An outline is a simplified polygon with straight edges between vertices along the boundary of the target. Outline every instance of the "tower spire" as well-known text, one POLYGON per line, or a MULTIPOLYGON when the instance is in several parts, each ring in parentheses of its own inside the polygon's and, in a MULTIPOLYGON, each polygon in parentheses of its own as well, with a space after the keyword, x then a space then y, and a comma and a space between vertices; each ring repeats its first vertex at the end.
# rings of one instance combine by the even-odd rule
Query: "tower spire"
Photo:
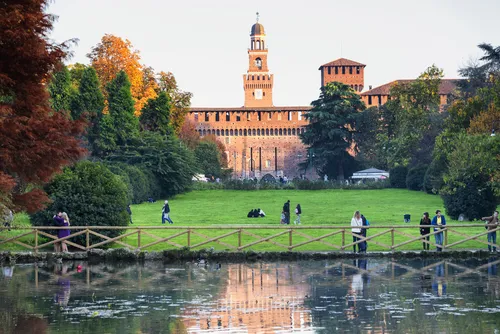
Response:
POLYGON ((256 12, 256 22, 259 22, 259 18, 260 16, 259 12, 256 12))

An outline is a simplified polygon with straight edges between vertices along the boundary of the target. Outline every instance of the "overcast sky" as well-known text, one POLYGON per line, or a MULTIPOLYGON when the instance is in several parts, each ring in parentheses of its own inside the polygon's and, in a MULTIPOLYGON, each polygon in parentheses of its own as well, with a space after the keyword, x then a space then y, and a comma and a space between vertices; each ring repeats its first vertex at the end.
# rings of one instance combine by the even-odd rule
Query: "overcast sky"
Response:
POLYGON ((60 16, 51 38, 57 41, 78 37, 79 43, 73 50, 75 55, 70 62, 88 63, 87 53, 107 33, 129 39, 140 52, 143 64, 151 66, 157 71, 173 71, 181 88, 194 94, 192 105, 198 107, 238 107, 244 105, 242 74, 247 72, 250 27, 255 23, 255 13, 260 11, 260 21, 265 27, 269 52, 268 61, 270 71, 274 74, 274 106, 307 105, 318 97, 320 82, 318 66, 341 57, 365 63, 365 88, 374 87, 396 79, 415 78, 430 65, 434 64, 444 69, 446 78, 455 78, 459 67, 482 55, 476 45, 483 42, 500 45, 499 22, 500 0, 420 0, 416 1, 382 0, 335 1, 331 0, 268 0, 263 2, 234 0, 55 0, 47 11, 60 16))

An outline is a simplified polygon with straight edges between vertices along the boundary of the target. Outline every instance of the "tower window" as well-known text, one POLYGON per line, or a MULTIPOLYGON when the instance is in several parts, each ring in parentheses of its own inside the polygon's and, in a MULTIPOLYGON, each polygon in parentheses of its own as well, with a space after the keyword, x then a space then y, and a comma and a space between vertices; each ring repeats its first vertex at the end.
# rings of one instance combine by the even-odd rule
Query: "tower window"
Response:
POLYGON ((251 117, 250 112, 247 112, 247 121, 250 121, 251 119, 251 117))
POLYGON ((372 105, 372 97, 370 94, 368 97, 368 105, 372 105))
POLYGON ((328 73, 330 76, 331 72, 331 67, 328 67, 328 73))
POLYGON ((247 129, 244 129, 243 134, 245 136, 247 136, 247 129))
POLYGON ((274 136, 274 130, 272 129, 270 129, 270 135, 273 136, 274 136))
POLYGON ((289 111, 288 114, 288 121, 292 121, 292 112, 289 111))
POLYGON ((382 99, 381 95, 378 95, 378 104, 381 105, 382 103, 382 99))
POLYGON ((229 131, 227 128, 225 131, 225 135, 228 136, 229 136, 229 131))
POLYGON ((216 135, 219 136, 220 136, 220 131, 218 128, 216 131, 216 135))
POLYGON ((264 76, 266 75, 262 76, 262 78, 265 82, 266 79, 266 76, 264 76))
POLYGON ((299 121, 302 120, 302 112, 300 111, 298 111, 298 119, 299 121))
POLYGON ((205 122, 209 122, 209 114, 207 111, 205 114, 205 122))
POLYGON ((236 115, 236 121, 239 121, 237 122, 241 121, 241 114, 239 113, 237 114, 236 115))
POLYGON ((292 135, 295 136, 296 134, 296 132, 294 131, 296 131, 294 127, 292 130, 292 135))
POLYGON ((338 73, 339 71, 338 70, 338 66, 335 66, 335 73, 336 75, 340 74, 338 73))
POLYGON ((281 128, 279 130, 279 135, 282 136, 283 134, 283 132, 281 128))
POLYGON ((270 111, 268 114, 268 120, 272 120, 272 114, 270 111))
POLYGON ((257 115, 258 121, 261 121, 261 112, 259 111, 258 110, 257 115))
POLYGON ((261 81, 260 80, 260 75, 258 75, 257 78, 257 80, 261 81))
POLYGON ((269 133, 269 129, 266 129, 266 136, 269 136, 270 132, 269 133))
POLYGON ((353 74, 353 70, 352 66, 349 66, 349 74, 353 74))
POLYGON ((256 80, 255 79, 255 78, 252 74, 252 81, 256 80))
POLYGON ((358 65, 356 68, 356 74, 360 74, 360 68, 358 65))
POLYGON ((345 66, 342 66, 342 74, 345 74, 345 66))
POLYGON ((255 136, 256 136, 256 129, 252 129, 252 135, 255 136))
POLYGON ((216 112, 216 122, 219 122, 220 121, 220 117, 219 112, 216 112))
POLYGON ((229 122, 230 120, 230 112, 226 112, 226 121, 229 122))
POLYGON ((257 136, 260 136, 260 129, 257 129, 257 136))
POLYGON ((239 136, 242 136, 243 132, 240 128, 239 131, 236 133, 239 133, 239 136))
POLYGON ((231 129, 230 132, 230 136, 233 136, 234 134, 233 129, 231 129))

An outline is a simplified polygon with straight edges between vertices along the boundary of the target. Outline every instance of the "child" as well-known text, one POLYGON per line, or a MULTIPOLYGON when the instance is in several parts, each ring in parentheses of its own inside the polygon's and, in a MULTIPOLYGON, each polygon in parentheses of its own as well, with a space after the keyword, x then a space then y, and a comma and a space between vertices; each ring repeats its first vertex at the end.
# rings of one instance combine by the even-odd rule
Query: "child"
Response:
POLYGON ((282 211, 281 216, 280 224, 286 224, 286 218, 285 213, 286 212, 282 211))

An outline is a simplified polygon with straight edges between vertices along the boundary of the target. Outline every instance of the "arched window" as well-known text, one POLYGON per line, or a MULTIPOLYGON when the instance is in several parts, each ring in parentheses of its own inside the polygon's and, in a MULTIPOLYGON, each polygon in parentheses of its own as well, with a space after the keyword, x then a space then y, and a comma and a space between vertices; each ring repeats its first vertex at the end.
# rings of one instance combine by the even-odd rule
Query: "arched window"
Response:
POLYGON ((212 135, 215 135, 216 133, 215 129, 212 129, 212 135))
POLYGON ((243 131, 240 129, 239 130, 239 136, 242 136, 243 131))
MULTIPOLYGON (((265 134, 265 130, 263 129, 261 129, 261 133, 263 137, 265 134)), ((268 136, 268 133, 267 134, 268 136)))
POLYGON ((198 130, 200 136, 204 135, 202 134, 202 130, 198 130))
POLYGON ((356 92, 357 90, 358 92, 358 85, 353 86, 356 88, 354 88, 356 92))
POLYGON ((229 136, 229 131, 227 128, 225 131, 225 135, 228 136, 229 136))
POLYGON ((245 136, 247 136, 247 129, 244 129, 243 134, 245 136))
POLYGON ((279 135, 282 136, 283 134, 283 132, 281 128, 279 130, 279 135))
POLYGON ((297 128, 297 135, 301 134, 300 133, 300 128, 297 128))
POLYGON ((293 128, 292 131, 292 135, 295 136, 296 135, 295 128, 293 128))
MULTIPOLYGON (((261 133, 259 128, 258 130, 257 128, 257 136, 260 136, 260 132, 261 133)), ((255 130, 254 129, 254 131, 255 131, 255 130)))
POLYGON ((216 135, 219 136, 220 136, 220 131, 218 128, 216 131, 216 135))
POLYGON ((301 133, 302 135, 305 131, 305 128, 301 128, 301 133))
POLYGON ((233 136, 234 134, 233 129, 230 129, 230 136, 233 136))
POLYGON ((204 128, 202 131, 202 136, 205 136, 206 135, 206 131, 204 128))
POLYGON ((288 128, 288 133, 289 137, 291 134, 291 130, 292 129, 288 128))
POLYGON ((273 136, 274 136, 274 130, 272 129, 270 129, 270 135, 273 136))
POLYGON ((225 135, 225 134, 224 130, 222 129, 220 133, 222 137, 223 136, 225 135))
POLYGON ((252 135, 255 136, 256 136, 256 129, 252 129, 252 135))

